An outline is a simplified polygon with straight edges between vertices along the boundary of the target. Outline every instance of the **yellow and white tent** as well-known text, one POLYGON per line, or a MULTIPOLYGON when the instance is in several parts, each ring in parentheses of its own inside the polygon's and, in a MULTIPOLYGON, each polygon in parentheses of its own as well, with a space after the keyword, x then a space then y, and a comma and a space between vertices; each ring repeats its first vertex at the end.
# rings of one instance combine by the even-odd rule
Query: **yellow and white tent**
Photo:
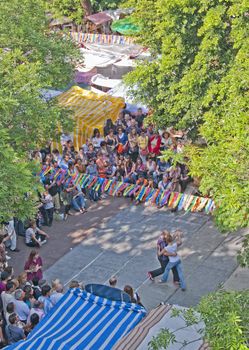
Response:
POLYGON ((77 150, 83 145, 87 138, 91 137, 95 128, 98 128, 103 135, 103 131, 104 123, 106 119, 110 119, 114 122, 117 118, 122 108, 124 108, 124 99, 110 96, 106 94, 97 94, 87 90, 85 90, 77 86, 74 86, 66 92, 57 97, 60 105, 73 111, 76 124, 74 130, 74 145, 77 150))

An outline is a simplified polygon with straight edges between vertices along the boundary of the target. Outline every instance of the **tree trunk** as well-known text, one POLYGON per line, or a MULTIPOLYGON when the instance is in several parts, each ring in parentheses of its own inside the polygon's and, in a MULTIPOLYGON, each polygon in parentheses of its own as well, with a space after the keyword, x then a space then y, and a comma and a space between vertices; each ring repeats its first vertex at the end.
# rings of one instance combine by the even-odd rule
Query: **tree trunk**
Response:
POLYGON ((81 5, 84 10, 85 16, 88 16, 92 14, 92 8, 91 1, 89 0, 81 0, 81 5))

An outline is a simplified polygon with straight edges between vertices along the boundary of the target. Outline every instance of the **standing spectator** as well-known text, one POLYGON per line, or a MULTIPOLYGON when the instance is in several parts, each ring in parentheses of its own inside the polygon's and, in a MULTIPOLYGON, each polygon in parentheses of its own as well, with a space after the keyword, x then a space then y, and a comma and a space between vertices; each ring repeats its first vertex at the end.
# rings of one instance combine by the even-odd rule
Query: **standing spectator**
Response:
POLYGON ((39 320, 41 320, 45 315, 43 307, 43 303, 41 301, 37 300, 35 300, 33 304, 33 307, 31 308, 29 316, 27 321, 29 324, 30 320, 30 319, 33 314, 37 314, 39 316, 39 320))
POLYGON ((17 238, 14 223, 14 219, 11 219, 5 226, 5 230, 7 234, 6 241, 5 245, 9 247, 9 249, 13 252, 19 252, 19 249, 17 249, 17 238))
POLYGON ((64 294, 63 293, 63 287, 61 283, 57 283, 54 287, 53 291, 50 297, 50 299, 52 303, 53 306, 62 298, 64 294))
POLYGON ((141 300, 138 294, 139 293, 134 293, 134 292, 133 288, 129 285, 126 285, 124 288, 124 292, 125 292, 129 295, 131 299, 131 303, 135 303, 141 306, 143 306, 143 303, 142 305, 141 300))
POLYGON ((29 257, 25 264, 24 269, 27 274, 27 279, 28 281, 32 281, 35 277, 36 278, 39 280, 41 280, 43 276, 42 269, 42 265, 43 265, 41 257, 40 257, 38 252, 36 250, 32 250, 30 253, 29 257))
POLYGON ((139 129, 140 128, 142 128, 144 119, 145 119, 145 115, 143 113, 142 108, 138 108, 135 119, 137 121, 139 129))
POLYGON ((1 297, 2 301, 4 315, 6 315, 7 309, 6 311, 8 303, 13 302, 14 302, 15 299, 13 294, 15 289, 15 286, 13 282, 12 281, 8 281, 6 285, 6 290, 1 293, 1 297))
POLYGON ((70 212, 72 200, 73 198, 73 191, 72 187, 65 187, 64 186, 63 191, 61 194, 61 198, 64 206, 64 210, 63 219, 67 221, 68 215, 73 215, 70 212))
POLYGON ((2 271, 4 272, 1 272, 0 290, 0 296, 2 292, 5 291, 6 291, 6 285, 8 281, 9 277, 9 273, 6 272, 6 271, 2 271))
POLYGON ((28 306, 24 301, 25 294, 23 290, 21 289, 17 289, 14 294, 15 296, 15 300, 14 302, 15 306, 15 310, 21 322, 22 322, 26 323, 30 312, 30 310, 28 306))
POLYGON ((43 194, 42 202, 44 203, 45 215, 44 221, 44 225, 48 226, 52 226, 53 219, 54 207, 52 195, 47 191, 46 190, 43 194))
POLYGON ((0 236, 0 268, 3 269, 6 265, 7 260, 6 255, 5 246, 3 242, 4 242, 4 236, 0 236))
POLYGON ((23 328, 18 327, 19 319, 16 313, 14 313, 9 316, 9 325, 6 326, 6 335, 8 343, 9 344, 13 344, 21 340, 25 339, 25 336, 23 328))
POLYGON ((43 286, 41 291, 42 295, 40 296, 38 300, 43 303, 44 307, 44 311, 45 315, 50 311, 53 306, 53 305, 50 299, 51 289, 52 288, 48 285, 44 285, 46 286, 43 286))

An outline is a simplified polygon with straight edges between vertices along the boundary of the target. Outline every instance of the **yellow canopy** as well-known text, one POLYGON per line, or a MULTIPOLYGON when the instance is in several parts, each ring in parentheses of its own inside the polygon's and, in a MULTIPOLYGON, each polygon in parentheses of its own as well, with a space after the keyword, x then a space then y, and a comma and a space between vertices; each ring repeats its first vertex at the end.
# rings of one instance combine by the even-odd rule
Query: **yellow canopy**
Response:
POLYGON ((83 145, 87 138, 91 137, 95 128, 98 128, 103 135, 104 122, 108 119, 112 119, 113 123, 117 118, 121 109, 124 108, 124 102, 123 98, 112 97, 106 94, 97 94, 87 90, 85 90, 77 86, 74 86, 66 92, 58 96, 59 103, 63 106, 71 109, 74 113, 75 122, 76 122, 74 130, 74 145, 77 150, 83 145))

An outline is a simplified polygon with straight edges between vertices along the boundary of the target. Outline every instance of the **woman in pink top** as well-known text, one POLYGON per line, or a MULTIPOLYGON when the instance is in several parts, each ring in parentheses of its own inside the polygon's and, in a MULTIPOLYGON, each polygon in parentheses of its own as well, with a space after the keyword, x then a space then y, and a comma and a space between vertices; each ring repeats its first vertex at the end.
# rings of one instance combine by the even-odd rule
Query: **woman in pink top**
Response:
POLYGON ((27 261, 26 261, 24 269, 27 274, 27 280, 29 281, 35 279, 33 278, 37 278, 39 280, 41 280, 43 276, 42 269, 43 264, 41 258, 36 250, 32 250, 27 261))

